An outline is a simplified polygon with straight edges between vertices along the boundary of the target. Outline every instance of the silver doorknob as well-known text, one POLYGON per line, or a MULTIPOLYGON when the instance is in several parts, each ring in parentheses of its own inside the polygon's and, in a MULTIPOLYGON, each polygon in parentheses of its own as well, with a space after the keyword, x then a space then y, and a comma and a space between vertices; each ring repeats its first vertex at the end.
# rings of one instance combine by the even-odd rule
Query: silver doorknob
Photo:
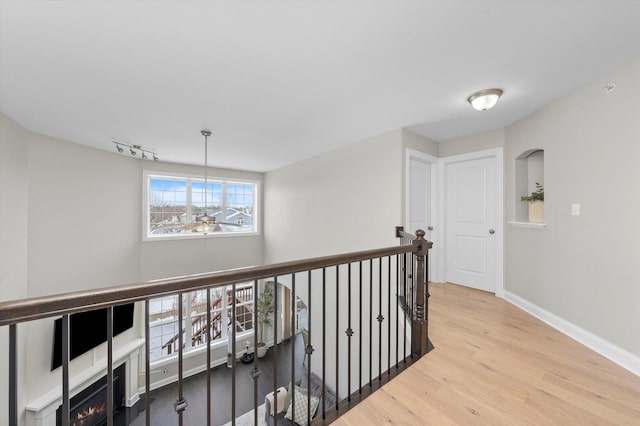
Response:
POLYGON ((433 231, 434 227, 433 229, 433 226, 429 226, 426 228, 430 231, 433 231))
POLYGON ((491 235, 495 234, 495 230, 494 229, 490 229, 489 232, 491 235))

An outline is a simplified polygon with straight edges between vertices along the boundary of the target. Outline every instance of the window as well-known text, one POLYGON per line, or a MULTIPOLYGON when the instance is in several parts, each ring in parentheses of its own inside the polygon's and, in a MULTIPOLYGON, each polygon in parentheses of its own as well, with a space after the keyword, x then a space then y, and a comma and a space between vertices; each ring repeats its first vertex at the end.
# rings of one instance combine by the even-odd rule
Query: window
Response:
MULTIPOLYGON (((149 330, 150 334, 150 361, 154 362, 175 354, 179 347, 178 308, 178 296, 167 296, 150 300, 149 330)), ((187 352, 206 344, 207 322, 207 289, 183 294, 183 335, 184 351, 187 352)), ((211 294, 211 342, 226 340, 230 332, 227 327, 232 319, 233 287, 229 286, 209 290, 211 294)), ((236 285, 236 334, 253 331, 254 327, 253 310, 253 287, 251 283, 236 285)))
POLYGON ((228 235, 257 232, 257 213, 258 181, 231 181, 214 178, 208 179, 206 187, 203 179, 196 177, 168 176, 145 173, 145 239, 181 238, 198 235, 228 235), (196 217, 206 214, 214 218, 213 224, 206 229, 196 222, 196 217))

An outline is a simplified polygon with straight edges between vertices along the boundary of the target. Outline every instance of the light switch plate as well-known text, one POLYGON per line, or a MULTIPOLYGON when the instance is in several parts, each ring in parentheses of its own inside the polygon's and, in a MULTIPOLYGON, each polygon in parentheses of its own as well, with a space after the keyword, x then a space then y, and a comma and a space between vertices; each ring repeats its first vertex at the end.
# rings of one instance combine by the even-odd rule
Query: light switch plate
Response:
POLYGON ((578 203, 575 203, 571 204, 571 215, 574 216, 579 216, 580 214, 580 204, 578 203))

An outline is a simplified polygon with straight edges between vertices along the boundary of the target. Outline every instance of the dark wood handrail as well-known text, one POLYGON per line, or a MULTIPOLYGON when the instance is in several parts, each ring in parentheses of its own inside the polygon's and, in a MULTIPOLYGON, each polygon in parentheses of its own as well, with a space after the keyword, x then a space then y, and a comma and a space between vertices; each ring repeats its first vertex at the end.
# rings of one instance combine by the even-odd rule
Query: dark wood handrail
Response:
POLYGON ((397 227, 396 228, 396 237, 399 238, 404 238, 412 240, 414 240, 417 238, 416 235, 409 233, 404 231, 404 227, 400 226, 399 226, 397 227))
POLYGON ((119 305, 132 302, 142 301, 153 297, 188 292, 200 289, 220 287, 236 283, 256 280, 339 265, 374 258, 389 256, 416 251, 416 244, 403 245, 371 250, 285 262, 275 264, 193 275, 82 291, 10 301, 0 303, 0 326, 12 324, 55 316, 119 305))

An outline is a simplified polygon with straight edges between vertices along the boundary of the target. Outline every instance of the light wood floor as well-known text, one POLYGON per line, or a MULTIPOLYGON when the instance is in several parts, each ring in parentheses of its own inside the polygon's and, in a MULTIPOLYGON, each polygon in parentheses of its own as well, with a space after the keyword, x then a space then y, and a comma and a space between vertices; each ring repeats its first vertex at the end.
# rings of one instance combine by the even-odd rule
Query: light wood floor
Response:
POLYGON ((431 284, 429 336, 435 347, 433 351, 335 422, 335 425, 376 425, 380 424, 441 425, 609 425, 640 425, 640 378, 625 370, 514 306, 488 293, 450 284, 431 284))

